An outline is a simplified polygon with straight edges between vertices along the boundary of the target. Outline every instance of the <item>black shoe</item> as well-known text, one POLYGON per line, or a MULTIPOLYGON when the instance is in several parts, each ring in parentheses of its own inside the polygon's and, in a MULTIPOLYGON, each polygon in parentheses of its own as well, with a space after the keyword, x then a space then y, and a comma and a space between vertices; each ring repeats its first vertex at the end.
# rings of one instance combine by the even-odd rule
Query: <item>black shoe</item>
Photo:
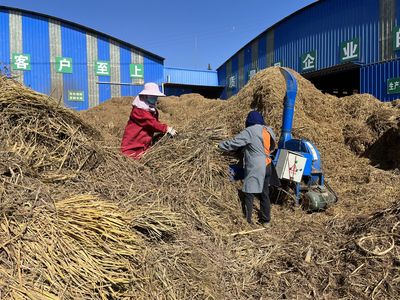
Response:
POLYGON ((271 223, 269 222, 265 222, 261 223, 261 226, 265 228, 270 228, 271 227, 271 223))

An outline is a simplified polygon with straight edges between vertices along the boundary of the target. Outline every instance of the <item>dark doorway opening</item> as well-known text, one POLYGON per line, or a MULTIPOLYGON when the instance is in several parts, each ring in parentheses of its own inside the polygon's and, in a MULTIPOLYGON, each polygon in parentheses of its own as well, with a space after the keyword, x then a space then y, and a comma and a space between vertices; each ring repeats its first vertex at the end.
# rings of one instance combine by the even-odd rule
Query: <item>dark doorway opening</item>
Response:
POLYGON ((329 93, 338 97, 343 97, 359 93, 360 83, 360 65, 352 63, 347 63, 331 68, 322 70, 315 72, 302 74, 305 78, 309 80, 320 90, 325 93, 329 93))
POLYGON ((221 95, 224 87, 220 86, 205 86, 187 85, 183 84, 165 83, 164 86, 164 93, 168 96, 180 96, 184 94, 196 93, 201 95, 206 98, 213 99, 221 98, 220 97, 221 95))

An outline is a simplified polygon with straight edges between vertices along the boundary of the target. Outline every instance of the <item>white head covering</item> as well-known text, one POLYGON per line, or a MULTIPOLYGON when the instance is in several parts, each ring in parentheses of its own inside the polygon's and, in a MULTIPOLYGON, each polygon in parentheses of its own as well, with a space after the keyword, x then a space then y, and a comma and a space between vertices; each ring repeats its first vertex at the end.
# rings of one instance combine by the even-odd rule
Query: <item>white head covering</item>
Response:
POLYGON ((154 112, 155 110, 156 112, 155 104, 152 104, 144 100, 140 97, 141 95, 146 96, 157 96, 155 97, 166 96, 159 89, 158 85, 155 83, 151 82, 144 84, 144 89, 140 92, 138 96, 137 95, 132 103, 132 105, 145 110, 154 112))
POLYGON ((159 90, 159 86, 155 83, 151 82, 144 84, 144 89, 138 94, 140 95, 144 95, 157 96, 161 97, 166 95, 159 90))
POLYGON ((140 95, 139 95, 135 97, 132 103, 132 105, 137 107, 138 108, 153 112, 156 111, 155 105, 153 105, 141 99, 140 95))

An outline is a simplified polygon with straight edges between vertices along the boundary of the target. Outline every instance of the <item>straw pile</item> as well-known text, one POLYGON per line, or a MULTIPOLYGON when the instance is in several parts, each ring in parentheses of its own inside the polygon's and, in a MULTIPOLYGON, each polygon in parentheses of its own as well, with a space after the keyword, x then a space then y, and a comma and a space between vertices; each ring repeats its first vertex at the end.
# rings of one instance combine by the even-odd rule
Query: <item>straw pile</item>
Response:
MULTIPOLYGON (((321 152, 328 180, 339 196, 340 201, 324 213, 309 214, 290 205, 273 205, 273 227, 268 230, 248 226, 242 216, 238 193, 239 186, 229 182, 226 170, 229 163, 238 159, 234 156, 222 155, 215 150, 216 143, 235 134, 243 128, 245 116, 251 108, 258 108, 278 133, 282 116, 285 83, 278 68, 270 68, 257 74, 239 94, 228 101, 203 100, 199 95, 167 98, 160 102, 161 118, 177 129, 180 134, 175 139, 163 138, 138 162, 126 159, 118 154, 119 142, 129 114, 131 98, 114 99, 80 115, 86 121, 72 124, 92 124, 102 135, 90 134, 96 130, 77 130, 87 141, 72 144, 62 168, 57 161, 49 160, 48 168, 35 168, 8 144, 4 150, 13 154, 2 163, 3 168, 0 206, 2 229, 0 238, 0 287, 6 299, 33 296, 26 291, 35 291, 37 299, 49 292, 52 298, 121 299, 318 299, 357 298, 394 299, 399 297, 399 225, 400 173, 389 160, 369 160, 370 150, 378 146, 384 149, 396 136, 399 126, 399 108, 395 105, 381 103, 369 96, 363 95, 340 99, 321 93, 297 74, 299 89, 293 131, 295 136, 310 139, 321 152), (82 149, 95 149, 91 163, 79 168, 86 156, 82 149), (22 246, 41 250, 33 257, 18 251, 22 246), (56 170, 60 180, 50 180, 42 175, 56 170), (82 256, 62 249, 85 249, 88 255, 82 256), (100 255, 114 260, 112 265, 98 259, 100 255), (81 267, 81 272, 90 276, 78 276, 77 261, 81 267), (69 283, 76 280, 84 289, 69 283), (76 229, 81 235, 71 235, 76 229), (50 278, 42 277, 45 270, 50 278), (25 173, 33 168, 36 173, 25 173), (391 138, 382 138, 391 132, 391 138), (70 270, 65 266, 71 261, 70 270), (62 177, 71 173, 75 176, 62 177), (39 225, 46 230, 39 231, 39 225)), ((31 112, 31 119, 39 119, 39 111, 31 112)), ((50 145, 44 145, 44 150, 56 155, 50 145)), ((399 161, 395 152, 390 161, 399 161)), ((21 87, 24 93, 32 93, 21 87)))
MULTIPOLYGON (((351 244, 354 239, 361 239, 369 233, 355 236, 347 228, 352 226, 354 216, 373 214, 377 211, 385 211, 387 207, 393 205, 398 207, 400 198, 399 152, 386 151, 392 145, 398 145, 400 110, 391 104, 383 104, 369 95, 361 95, 340 99, 320 93, 307 81, 298 76, 299 88, 293 132, 296 137, 306 138, 314 142, 321 152, 328 181, 339 195, 340 203, 329 209, 327 213, 313 216, 293 214, 278 207, 273 213, 276 226, 271 235, 263 235, 245 242, 228 246, 229 252, 234 254, 230 263, 234 268, 227 267, 229 271, 242 288, 237 294, 230 290, 234 298, 257 298, 261 296, 268 298, 336 298, 351 295, 357 298, 370 296, 388 298, 396 298, 399 294, 396 262, 398 258, 398 236, 392 235, 397 241, 386 254, 385 261, 375 257, 364 258, 365 252, 359 247, 354 251, 351 244), (379 265, 366 276, 362 276, 362 283, 350 280, 343 286, 343 279, 358 273, 353 273, 361 264, 355 266, 347 261, 350 252, 366 265, 379 265), (365 158, 374 147, 379 147, 384 160, 370 160, 365 158), (241 258, 240 251, 242 246, 246 254, 241 258), (248 264, 242 262, 250 258, 248 264)), ((144 163, 154 167, 161 174, 175 173, 175 178, 183 174, 189 174, 184 178, 193 178, 195 173, 198 181, 189 189, 201 193, 199 186, 203 186, 203 174, 197 170, 206 169, 211 179, 205 182, 221 183, 212 190, 223 192, 214 197, 207 197, 207 205, 213 208, 227 203, 231 205, 237 195, 213 170, 215 164, 226 167, 227 160, 220 156, 214 160, 211 133, 222 133, 219 137, 235 134, 243 128, 244 119, 250 107, 259 109, 274 128, 279 131, 282 115, 282 101, 285 90, 285 83, 278 69, 270 69, 260 73, 236 96, 225 103, 215 103, 205 100, 201 107, 203 114, 197 116, 200 105, 191 110, 191 100, 181 99, 181 108, 177 109, 175 102, 170 104, 178 114, 188 116, 188 122, 180 128, 182 135, 175 140, 156 146, 145 156, 144 163), (187 162, 183 169, 173 164, 178 161, 187 162), (202 155, 195 156, 200 147, 202 155), (203 138, 208 136, 207 143, 203 142, 203 138), (211 158, 208 162, 203 157, 211 158)), ((219 233, 232 230, 240 221, 233 217, 224 218, 224 212, 230 212, 228 208, 216 214, 221 221, 216 225, 219 233)), ((168 113, 169 99, 165 99, 159 107, 168 113)), ((382 235, 391 234, 392 228, 378 228, 382 235)), ((215 226, 212 219, 208 216, 210 225, 215 226)), ((389 216, 378 213, 385 220, 389 216)))
MULTIPOLYGON (((215 270, 210 262, 203 266, 203 283, 210 282, 206 271, 212 271, 219 278, 214 286, 213 297, 246 299, 263 297, 270 298, 336 298, 351 295, 358 298, 378 295, 389 298, 399 294, 397 289, 391 289, 388 293, 382 285, 379 272, 373 271, 363 285, 349 281, 343 286, 344 279, 357 273, 352 273, 358 267, 348 263, 345 255, 350 253, 363 257, 363 250, 357 246, 355 252, 350 244, 364 235, 354 236, 349 228, 358 222, 354 217, 372 214, 396 203, 400 197, 398 164, 385 165, 385 159, 374 162, 366 158, 369 150, 378 145, 384 149, 390 145, 381 141, 387 132, 399 130, 399 110, 396 104, 384 104, 368 95, 357 95, 340 99, 317 91, 309 82, 298 76, 299 87, 293 131, 295 136, 311 139, 321 152, 328 180, 338 194, 340 202, 325 213, 309 215, 286 207, 273 206, 274 228, 269 234, 243 235, 239 232, 251 230, 242 222, 236 187, 227 182, 225 172, 227 164, 236 158, 217 154, 214 147, 217 140, 230 136, 242 130, 245 117, 250 108, 257 108, 263 112, 268 122, 278 131, 281 123, 285 82, 278 69, 271 68, 256 75, 250 83, 236 96, 225 102, 199 99, 198 95, 166 98, 160 102, 161 115, 164 120, 177 128, 180 134, 176 139, 164 139, 152 148, 141 162, 160 175, 167 186, 173 185, 177 198, 165 193, 165 199, 178 210, 187 212, 195 219, 196 229, 213 236, 216 261, 221 261, 219 270, 215 270)), ((396 287, 397 276, 390 276, 385 278, 385 286, 396 287)), ((387 253, 387 261, 396 262, 397 246, 387 253)), ((390 270, 390 264, 377 262, 373 256, 367 260, 380 266, 382 270, 390 270)), ((392 155, 392 161, 399 160, 398 152, 392 155)), ((397 138, 393 133, 391 141, 397 138)), ((130 103, 125 110, 130 110, 130 103)), ((186 236, 185 243, 190 243, 186 236)))
POLYGON ((77 196, 73 198, 58 201, 52 208, 44 207, 33 211, 32 219, 22 222, 18 222, 12 218, 2 218, 0 236, 7 241, 1 245, 3 249, 7 249, 7 257, 11 263, 9 268, 1 272, 9 284, 4 293, 9 289, 11 297, 19 298, 23 296, 36 298, 41 294, 41 298, 54 299, 58 297, 72 299, 90 298, 95 290, 100 298, 120 297, 127 289, 134 279, 133 269, 137 254, 141 250, 139 244, 140 238, 129 230, 129 225, 125 217, 118 212, 117 207, 113 204, 98 200, 91 196, 77 196), (54 291, 63 291, 63 294, 54 294, 54 291), (71 288, 76 286, 80 289, 71 288))
POLYGON ((61 107, 52 99, 28 89, 16 82, 5 78, 0 78, 0 106, 1 124, 0 141, 0 299, 111 299, 130 298, 133 290, 139 290, 141 282, 146 280, 139 273, 139 264, 147 250, 146 243, 173 237, 182 223, 180 216, 166 207, 146 205, 145 201, 141 191, 152 184, 152 177, 144 178, 141 174, 146 172, 144 167, 99 144, 98 139, 102 139, 100 133, 81 119, 77 114, 61 107), (136 196, 143 201, 140 210, 134 204, 136 196), (135 187, 130 186, 132 182, 136 183, 135 187))
POLYGON ((90 140, 101 134, 86 124, 73 113, 61 108, 51 99, 22 87, 19 83, 2 78, 0 82, 1 98, 0 97, 1 122, 0 140, 3 148, 11 152, 13 156, 23 157, 23 159, 30 168, 30 172, 39 172, 42 176, 49 177, 56 176, 61 169, 70 170, 72 175, 82 169, 94 169, 102 160, 97 156, 95 145, 88 145, 90 140))

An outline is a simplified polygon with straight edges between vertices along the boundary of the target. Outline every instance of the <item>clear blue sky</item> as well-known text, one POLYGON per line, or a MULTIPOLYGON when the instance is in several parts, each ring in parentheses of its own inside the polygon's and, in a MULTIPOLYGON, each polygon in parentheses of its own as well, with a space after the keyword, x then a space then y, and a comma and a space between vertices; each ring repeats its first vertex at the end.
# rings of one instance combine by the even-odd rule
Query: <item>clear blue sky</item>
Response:
POLYGON ((316 1, 312 0, 249 0, 245 1, 235 0, 122 0, 101 1, 89 0, 0 0, 0 5, 9 6, 39 12, 74 22, 108 34, 154 53, 165 58, 165 66, 199 69, 206 69, 209 62, 214 70, 244 45, 266 29, 283 18, 301 8, 316 1))

